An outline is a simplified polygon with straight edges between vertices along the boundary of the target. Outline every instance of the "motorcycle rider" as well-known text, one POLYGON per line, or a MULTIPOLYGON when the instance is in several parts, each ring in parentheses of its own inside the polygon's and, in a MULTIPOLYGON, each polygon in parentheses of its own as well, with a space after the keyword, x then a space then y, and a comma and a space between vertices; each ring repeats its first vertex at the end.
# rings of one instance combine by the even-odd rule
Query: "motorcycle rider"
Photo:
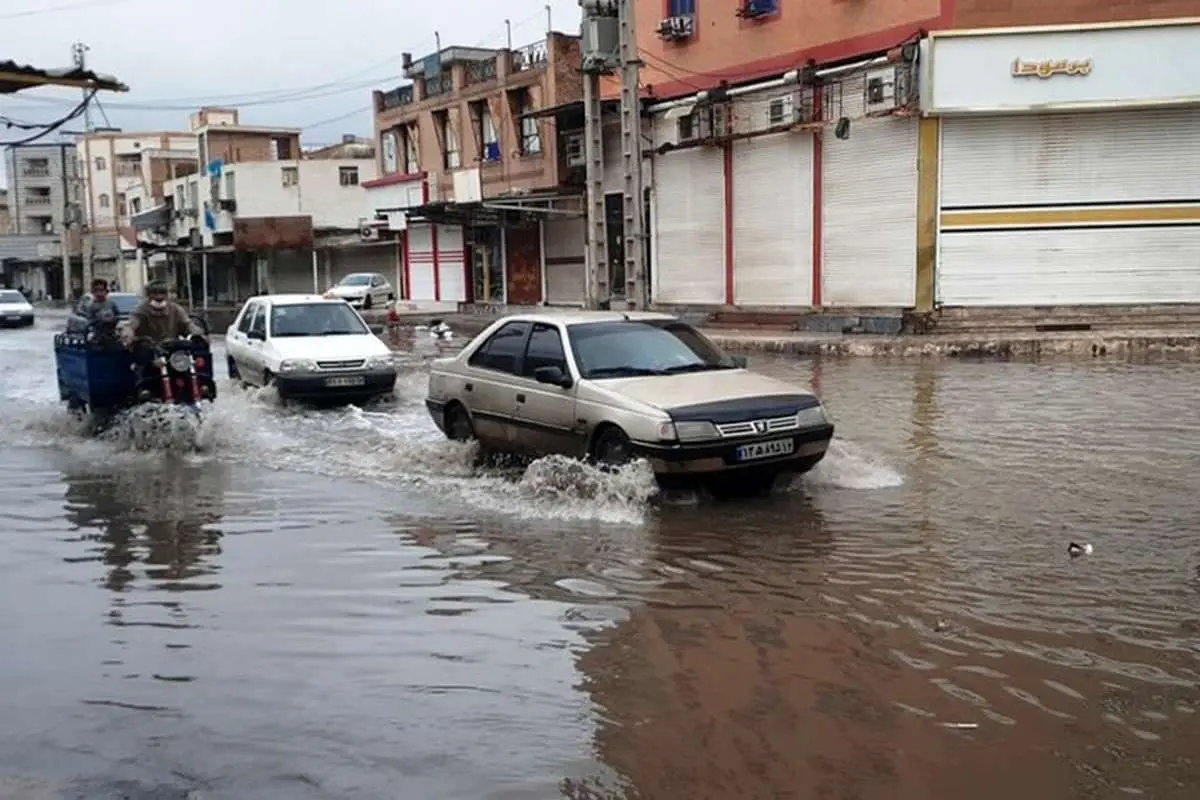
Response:
POLYGON ((146 287, 146 299, 136 307, 130 316, 124 334, 127 343, 132 343, 139 339, 146 339, 155 344, 179 337, 204 337, 204 331, 187 313, 180 305, 170 300, 167 286, 163 281, 153 281, 146 287))
POLYGON ((87 307, 87 324, 97 338, 110 339, 115 338, 115 329, 119 314, 115 304, 108 299, 109 289, 108 282, 102 278, 96 278, 91 284, 91 300, 87 307))

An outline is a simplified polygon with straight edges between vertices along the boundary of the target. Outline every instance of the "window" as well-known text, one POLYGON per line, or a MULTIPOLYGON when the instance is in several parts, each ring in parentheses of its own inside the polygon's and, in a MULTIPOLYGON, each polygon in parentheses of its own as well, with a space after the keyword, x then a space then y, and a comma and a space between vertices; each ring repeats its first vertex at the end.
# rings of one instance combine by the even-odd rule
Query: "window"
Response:
POLYGON ((94 159, 95 169, 97 171, 105 171, 107 167, 106 159, 103 157, 97 157, 94 159))
POLYGON ((248 333, 251 329, 252 324, 255 315, 260 307, 260 304, 254 303, 247 305, 242 315, 237 327, 238 331, 242 333, 248 333))
POLYGON ((672 320, 664 322, 652 321, 629 321, 590 323, 570 326, 568 333, 581 377, 593 379, 616 378, 643 375, 661 375, 732 368, 732 361, 698 331, 688 324, 672 320))
POLYGON ((371 275, 364 273, 355 273, 346 276, 335 285, 340 286, 347 287, 362 286, 368 286, 371 282, 371 275))
POLYGON ((499 162, 501 157, 498 134, 489 105, 485 99, 471 103, 471 110, 476 129, 475 134, 480 147, 480 160, 486 162, 499 162))
POLYGON ((185 191, 184 187, 181 185, 176 187, 175 192, 175 206, 176 210, 184 210, 186 207, 185 191))
POLYGON ((249 324, 248 332, 264 337, 266 336, 266 315, 264 306, 260 305, 255 307, 254 312, 249 324))
POLYGON ((567 371, 567 364, 558 327, 542 323, 538 323, 534 325, 528 342, 522 367, 522 375, 533 378, 537 369, 548 367, 558 367, 565 375, 567 371))
POLYGON ((511 322, 492 335, 469 359, 469 366, 509 373, 516 374, 519 357, 530 326, 528 322, 511 322))
POLYGON ((289 160, 293 157, 292 153, 291 140, 287 137, 276 137, 272 139, 272 149, 275 160, 289 160))
POLYGON ((353 187, 359 185, 359 172, 357 167, 339 167, 339 184, 343 187, 353 187))
POLYGON ((236 178, 235 173, 231 171, 227 171, 224 175, 224 189, 223 198, 233 200, 236 196, 236 178))
POLYGON ((535 155, 540 154, 542 150, 541 146, 539 122, 537 118, 530 115, 535 111, 528 88, 521 88, 510 92, 510 106, 515 119, 519 120, 520 131, 519 150, 522 155, 535 155))
POLYGON ((101 194, 98 199, 99 201, 99 207, 104 209, 109 208, 111 204, 110 197, 108 194, 101 194))
POLYGON ((356 312, 343 302, 322 302, 281 305, 274 306, 271 311, 271 337, 277 338, 324 336, 369 335, 370 331, 364 324, 356 312))
POLYGON ((122 217, 127 216, 127 199, 125 193, 118 193, 117 199, 118 215, 122 217))
POLYGON ((141 212, 141 202, 140 198, 133 198, 131 201, 131 209, 133 214, 137 214, 141 212))
POLYGON ((283 167, 281 170, 281 182, 283 187, 294 187, 299 185, 299 174, 298 167, 283 167))
POLYGON ((668 0, 668 16, 694 16, 696 12, 696 0, 668 0))
POLYGON ((395 174, 398 169, 398 139, 401 135, 396 131, 389 131, 382 136, 381 156, 382 170, 383 174, 395 174))
POLYGON ((406 174, 413 174, 420 171, 418 129, 417 124, 408 124, 402 130, 402 134, 404 153, 404 169, 406 174))
POLYGON ((443 168, 448 169, 458 169, 461 165, 461 159, 458 138, 448 111, 442 110, 434 113, 435 126, 441 143, 443 155, 443 168))

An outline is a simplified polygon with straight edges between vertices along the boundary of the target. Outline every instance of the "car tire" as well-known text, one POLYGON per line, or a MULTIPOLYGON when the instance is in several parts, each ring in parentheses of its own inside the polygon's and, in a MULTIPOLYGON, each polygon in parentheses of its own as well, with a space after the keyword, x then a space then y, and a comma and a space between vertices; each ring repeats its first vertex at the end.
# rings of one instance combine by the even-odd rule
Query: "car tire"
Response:
POLYGON ((452 441, 463 442, 468 442, 476 439, 472 423, 469 415, 465 408, 459 404, 455 403, 446 408, 444 421, 446 437, 452 441))
POLYGON ((632 444, 625 432, 616 426, 609 426, 600 430, 594 439, 591 451, 592 458, 600 466, 610 468, 618 468, 631 462, 634 457, 632 444))

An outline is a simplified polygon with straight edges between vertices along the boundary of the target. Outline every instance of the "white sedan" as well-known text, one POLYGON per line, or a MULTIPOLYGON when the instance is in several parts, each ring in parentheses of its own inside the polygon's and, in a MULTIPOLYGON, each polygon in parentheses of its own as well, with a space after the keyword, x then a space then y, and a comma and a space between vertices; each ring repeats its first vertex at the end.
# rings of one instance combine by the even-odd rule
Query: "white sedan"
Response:
POLYGON ((0 327, 15 326, 27 327, 34 325, 35 315, 34 309, 21 292, 14 290, 0 289, 0 327))
POLYGON ((328 290, 327 295, 338 298, 364 310, 383 307, 395 297, 393 288, 386 278, 378 273, 354 273, 346 276, 328 290))
POLYGON ((343 300, 311 295, 268 295, 255 297, 248 301, 226 333, 227 366, 230 378, 254 386, 275 388, 283 400, 324 401, 359 404, 393 395, 397 374, 392 353, 384 343, 372 333, 360 315, 343 300))

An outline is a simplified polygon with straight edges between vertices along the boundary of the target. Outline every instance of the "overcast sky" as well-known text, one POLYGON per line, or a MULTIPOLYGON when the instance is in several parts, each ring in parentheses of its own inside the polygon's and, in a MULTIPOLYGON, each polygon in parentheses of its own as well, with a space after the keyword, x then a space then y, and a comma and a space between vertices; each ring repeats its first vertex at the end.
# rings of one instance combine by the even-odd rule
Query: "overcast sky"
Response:
MULTIPOLYGON (((554 29, 577 35, 580 15, 577 0, 432 0, 425 2, 386 0, 0 0, 0 58, 47 68, 69 65, 72 42, 81 41, 89 45, 88 67, 115 76, 131 87, 129 94, 99 94, 110 125, 128 130, 185 130, 188 112, 203 104, 241 107, 244 123, 303 127, 305 145, 337 142, 343 133, 371 134, 371 88, 388 89, 400 82, 401 53, 408 51, 417 59, 435 50, 435 30, 443 45, 503 47, 506 43, 505 18, 511 20, 513 45, 519 47, 545 38, 548 4, 554 29)), ((38 89, 0 97, 0 116, 23 122, 50 122, 68 112, 80 100, 78 92, 64 89, 38 89)), ((22 138, 22 132, 0 126, 0 142, 22 138)), ((95 124, 104 125, 103 115, 96 114, 95 124)), ((69 126, 82 129, 82 119, 69 126)))

